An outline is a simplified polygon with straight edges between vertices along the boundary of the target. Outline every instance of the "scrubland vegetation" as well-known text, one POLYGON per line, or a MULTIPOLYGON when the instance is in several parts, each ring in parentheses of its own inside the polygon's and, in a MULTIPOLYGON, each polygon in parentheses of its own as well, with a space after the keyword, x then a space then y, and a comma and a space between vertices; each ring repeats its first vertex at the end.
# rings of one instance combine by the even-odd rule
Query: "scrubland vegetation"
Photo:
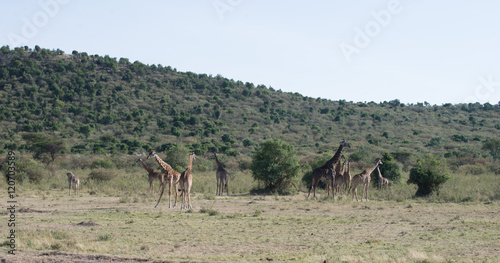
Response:
MULTIPOLYGON (((22 253, 37 258, 37 250, 71 253, 120 255, 132 258, 145 258, 153 260, 238 261, 283 261, 320 262, 325 259, 348 262, 425 262, 498 261, 499 238, 500 154, 500 104, 457 104, 431 105, 427 103, 405 104, 396 99, 386 102, 351 102, 309 97, 217 76, 178 71, 170 66, 150 65, 75 51, 69 55, 57 50, 4 47, 0 49, 0 160, 4 175, 7 168, 6 157, 11 150, 16 155, 16 194, 21 206, 18 243, 22 253), (368 203, 353 203, 351 195, 339 194, 334 202, 319 191, 320 201, 305 200, 309 179, 308 174, 331 157, 343 138, 352 145, 343 152, 352 161, 351 174, 359 173, 377 158, 382 158, 381 172, 392 181, 388 190, 379 192, 374 184, 370 186, 368 203), (158 196, 159 182, 155 182, 154 193, 149 192, 147 173, 136 160, 143 158, 153 148, 177 171, 182 172, 187 166, 189 152, 193 151, 198 155, 193 165, 193 210, 168 209, 164 198, 158 209, 153 209, 158 196), (286 177, 286 189, 279 188, 265 178, 255 181, 255 150, 275 138, 289 150, 294 177, 286 177), (219 158, 229 173, 229 196, 216 196, 215 163, 208 151, 220 152, 219 158), (80 178, 80 196, 68 196, 67 171, 80 178), (424 169, 427 156, 437 172, 438 177, 424 169), (421 184, 423 176, 440 181, 438 186, 421 184), (423 195, 418 193, 428 186, 431 191, 423 195)), ((145 160, 150 166, 161 171, 154 160, 145 160)), ((7 182, 0 179, 0 189, 7 189, 7 182)), ((376 183, 377 176, 372 174, 372 182, 376 183)))

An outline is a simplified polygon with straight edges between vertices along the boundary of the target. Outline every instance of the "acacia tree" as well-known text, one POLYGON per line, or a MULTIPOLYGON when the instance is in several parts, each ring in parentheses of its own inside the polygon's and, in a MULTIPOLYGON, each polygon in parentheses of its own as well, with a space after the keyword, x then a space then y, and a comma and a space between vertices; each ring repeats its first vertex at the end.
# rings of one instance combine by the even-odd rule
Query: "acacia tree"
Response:
POLYGON ((280 139, 274 138, 258 145, 253 156, 250 168, 254 179, 263 182, 268 190, 273 191, 277 191, 282 194, 290 191, 293 181, 297 179, 299 174, 300 168, 299 160, 296 157, 296 153, 292 145, 280 139))
POLYGON ((63 151, 65 150, 65 145, 63 141, 58 139, 53 138, 41 133, 26 133, 22 134, 22 138, 30 144, 29 148, 33 153, 33 158, 38 159, 45 159, 45 155, 49 155, 51 160, 54 161, 57 156, 63 151))
POLYGON ((410 170, 410 176, 407 182, 408 184, 412 183, 417 185, 418 189, 415 195, 420 197, 429 195, 435 190, 439 196, 439 189, 440 185, 446 182, 449 178, 447 171, 446 161, 439 159, 434 155, 428 154, 422 159, 418 160, 417 164, 410 170))

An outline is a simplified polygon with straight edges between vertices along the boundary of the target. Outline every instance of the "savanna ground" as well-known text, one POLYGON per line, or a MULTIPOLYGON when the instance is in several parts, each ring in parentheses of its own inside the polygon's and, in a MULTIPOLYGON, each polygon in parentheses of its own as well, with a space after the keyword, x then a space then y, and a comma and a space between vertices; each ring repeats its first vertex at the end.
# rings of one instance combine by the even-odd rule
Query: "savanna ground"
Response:
MULTIPOLYGON (((68 196, 65 170, 54 170, 49 179, 37 184, 26 182, 17 184, 16 237, 17 252, 14 256, 8 254, 8 238, 1 242, 1 258, 8 262, 181 262, 187 261, 210 262, 254 262, 263 261, 330 262, 500 262, 500 195, 498 175, 492 174, 475 175, 455 174, 442 188, 440 195, 417 199, 411 198, 416 188, 411 185, 392 185, 388 191, 379 191, 372 187, 369 192, 370 202, 352 202, 351 196, 337 195, 335 202, 325 196, 325 192, 319 189, 317 201, 307 200, 304 185, 296 195, 286 196, 250 194, 250 189, 256 186, 249 173, 237 172, 230 178, 230 196, 215 197, 215 172, 194 172, 192 210, 168 209, 168 197, 164 197, 158 208, 154 208, 158 194, 158 183, 155 184, 155 194, 149 193, 145 171, 139 168, 126 170, 113 169, 120 175, 111 182, 95 182, 86 178, 90 170, 72 171, 82 179, 80 196, 68 196)), ((8 211, 1 211, 2 237, 7 236, 8 211)), ((0 185, 5 193, 1 195, 0 202, 7 205, 7 186, 3 179, 0 185)))

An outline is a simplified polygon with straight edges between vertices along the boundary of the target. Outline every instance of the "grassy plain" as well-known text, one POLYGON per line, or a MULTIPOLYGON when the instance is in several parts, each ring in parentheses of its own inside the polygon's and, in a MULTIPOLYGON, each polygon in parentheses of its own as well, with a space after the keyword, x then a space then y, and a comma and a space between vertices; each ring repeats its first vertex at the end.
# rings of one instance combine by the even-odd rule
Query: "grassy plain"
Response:
MULTIPOLYGON (((192 210, 169 209, 165 197, 158 209, 154 208, 158 192, 149 194, 145 173, 138 168, 123 172, 117 169, 122 176, 111 182, 104 183, 85 181, 89 170, 76 171, 83 176, 80 196, 69 196, 63 171, 56 171, 50 179, 37 185, 26 182, 17 186, 18 203, 16 231, 17 256, 7 255, 7 243, 3 241, 1 250, 7 262, 134 262, 143 261, 253 262, 273 260, 279 262, 323 262, 326 258, 331 262, 500 262, 500 202, 494 198, 499 193, 498 176, 485 174, 478 176, 455 175, 444 185, 440 195, 422 199, 412 199, 415 187, 406 185, 393 185, 389 191, 380 192, 371 187, 369 202, 352 202, 351 196, 339 195, 335 201, 325 198, 324 191, 319 190, 319 201, 306 200, 303 185, 300 192, 294 196, 254 195, 248 193, 255 184, 248 173, 236 173, 230 182, 231 196, 215 197, 215 175, 210 172, 195 174, 192 210)), ((3 204, 7 203, 6 193, 0 199, 3 204)), ((7 232, 6 222, 2 226, 2 234, 7 232)), ((3 211, 1 218, 6 221, 7 213, 3 211)), ((7 188, 5 182, 0 182, 2 189, 7 188)))

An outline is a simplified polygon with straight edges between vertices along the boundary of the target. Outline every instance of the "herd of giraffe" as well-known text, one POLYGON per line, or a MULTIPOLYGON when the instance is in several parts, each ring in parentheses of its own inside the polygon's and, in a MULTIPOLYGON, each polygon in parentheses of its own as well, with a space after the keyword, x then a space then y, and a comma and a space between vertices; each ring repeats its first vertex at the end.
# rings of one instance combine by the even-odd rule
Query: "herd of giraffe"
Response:
POLYGON ((377 168, 379 175, 378 181, 380 190, 384 185, 388 187, 389 180, 383 177, 378 166, 384 163, 379 159, 375 162, 375 164, 367 168, 360 173, 353 176, 351 176, 350 169, 350 164, 351 160, 345 158, 342 152, 345 147, 350 148, 350 144, 344 140, 343 140, 334 156, 322 166, 314 169, 311 175, 312 177, 311 185, 309 187, 307 198, 309 198, 312 189, 314 198, 316 201, 316 188, 319 181, 324 180, 326 181, 326 190, 328 197, 331 189, 333 198, 335 198, 335 192, 340 193, 343 189, 347 194, 351 189, 353 193, 353 200, 359 201, 358 199, 357 190, 358 186, 362 185, 361 202, 364 194, 366 202, 368 199, 368 190, 371 179, 370 174, 377 168), (340 162, 343 158, 344 162, 340 162), (342 190, 342 185, 344 186, 342 190))
MULTIPOLYGON (((350 169, 350 164, 351 160, 345 158, 342 152, 345 147, 350 148, 350 144, 343 140, 333 157, 322 166, 313 170, 311 174, 312 178, 307 197, 308 199, 312 189, 314 198, 316 201, 316 187, 321 180, 326 181, 326 190, 328 197, 331 190, 333 199, 335 196, 335 192, 339 193, 343 191, 347 194, 352 190, 353 200, 358 201, 357 188, 362 185, 361 202, 364 194, 365 200, 368 201, 368 190, 371 178, 370 175, 376 168, 378 172, 378 189, 382 190, 384 186, 388 187, 389 180, 383 177, 378 166, 384 163, 379 159, 372 165, 358 174, 351 176, 350 169)), ((151 150, 148 159, 154 158, 160 166, 164 173, 158 172, 153 168, 149 166, 141 159, 138 160, 147 172, 150 186, 150 191, 154 191, 154 181, 159 180, 161 187, 161 193, 155 207, 156 208, 161 201, 167 182, 169 186, 169 208, 171 208, 172 185, 174 187, 175 199, 173 207, 177 204, 179 187, 180 185, 181 199, 181 209, 191 209, 190 193, 192 185, 192 165, 196 157, 194 153, 189 153, 189 163, 187 168, 184 172, 180 173, 174 170, 169 164, 162 160, 154 150, 151 150)), ((224 169, 223 164, 219 161, 215 152, 213 153, 217 167, 216 175, 217 183, 216 195, 223 195, 224 189, 229 196, 228 183, 228 172, 224 169)), ((67 173, 68 178, 70 195, 72 186, 74 183, 76 195, 78 193, 79 179, 71 173, 67 173)))

